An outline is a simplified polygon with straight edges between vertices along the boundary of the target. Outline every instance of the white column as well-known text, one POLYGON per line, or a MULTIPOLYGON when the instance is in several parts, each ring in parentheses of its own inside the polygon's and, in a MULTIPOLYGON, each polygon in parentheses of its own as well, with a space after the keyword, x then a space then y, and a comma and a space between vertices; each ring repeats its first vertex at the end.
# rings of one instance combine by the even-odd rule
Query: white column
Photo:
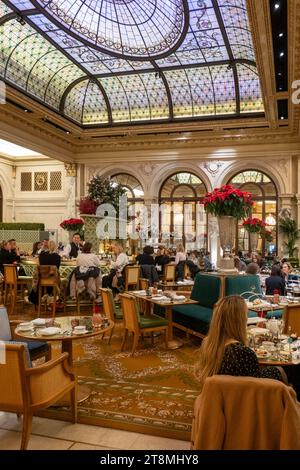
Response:
POLYGON ((208 217, 208 248, 211 254, 211 261, 213 266, 217 267, 219 260, 220 256, 220 252, 219 233, 218 221, 217 217, 214 217, 210 215, 208 217))
POLYGON ((77 169, 76 164, 65 164, 66 174, 66 193, 67 199, 66 214, 66 218, 69 218, 76 217, 76 189, 77 173, 77 169))

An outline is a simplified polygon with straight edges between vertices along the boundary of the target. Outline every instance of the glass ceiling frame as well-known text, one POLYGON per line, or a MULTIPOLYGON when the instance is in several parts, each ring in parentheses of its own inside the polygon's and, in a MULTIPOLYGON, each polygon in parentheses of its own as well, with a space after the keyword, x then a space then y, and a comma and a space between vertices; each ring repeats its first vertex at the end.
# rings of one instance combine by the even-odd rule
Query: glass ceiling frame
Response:
MULTIPOLYGON (((241 93, 238 67, 242 66, 244 70, 248 69, 253 72, 253 75, 257 73, 255 60, 235 57, 230 41, 222 13, 217 0, 211 0, 211 4, 223 42, 228 59, 208 61, 199 45, 199 51, 204 62, 189 63, 184 65, 178 58, 177 53, 181 52, 178 45, 168 52, 160 56, 160 60, 151 58, 137 61, 132 57, 126 64, 132 68, 118 71, 107 67, 110 58, 118 57, 119 55, 112 52, 103 54, 95 55, 95 63, 105 64, 106 71, 102 73, 92 73, 86 65, 75 59, 70 51, 79 50, 84 42, 82 39, 76 41, 76 46, 72 48, 63 48, 52 36, 41 29, 34 21, 41 13, 41 7, 19 10, 11 1, 1 0, 13 11, 0 18, 0 26, 14 19, 20 22, 25 22, 66 58, 79 69, 79 76, 68 84, 60 97, 58 106, 54 109, 69 120, 84 127, 100 127, 132 124, 140 124, 157 122, 211 120, 239 117, 259 116, 264 115, 263 104, 259 111, 249 112, 241 111, 241 93), (151 106, 146 86, 144 92, 148 99, 149 115, 144 119, 131 119, 132 111, 128 92, 124 88, 121 77, 129 77, 138 77, 142 83, 144 76, 154 77, 162 82, 162 93, 165 94, 164 105, 168 107, 168 112, 165 111, 163 117, 152 119, 151 106), (84 122, 82 117, 80 122, 65 114, 65 104, 69 95, 79 83, 86 80, 97 86, 106 106, 107 120, 98 124, 84 122), (200 73, 201 69, 206 69, 211 79, 211 86, 214 104, 214 111, 206 115, 200 115, 194 114, 193 91, 189 77, 192 70, 196 73, 200 73), (235 112, 217 113, 215 85, 212 70, 221 66, 228 71, 232 71, 234 87, 235 112), (192 112, 188 115, 181 114, 175 112, 174 93, 174 80, 171 86, 167 78, 168 73, 181 73, 185 78, 191 97, 191 106, 192 112), (118 79, 118 83, 123 90, 127 101, 129 119, 115 120, 110 98, 105 87, 102 83, 103 79, 113 78, 118 79), (175 65, 163 64, 163 60, 167 61, 172 54, 176 56, 177 63, 175 65)), ((4 81, 23 92, 24 89, 6 78, 7 67, 9 63, 8 58, 5 70, 4 81)), ((52 109, 51 105, 38 97, 34 96, 37 101, 52 109)), ((91 55, 95 53, 89 43, 88 51, 91 55)), ((84 97, 81 116, 84 117, 85 97, 84 97)), ((228 6, 232 4, 235 0, 228 0, 228 6)), ((24 91, 31 97, 30 90, 24 91)), ((51 17, 51 23, 55 24, 55 20, 51 17)), ((35 1, 31 0, 32 4, 37 5, 35 1)), ((224 87, 227 81, 224 77, 224 87)), ((190 0, 195 4, 197 0, 190 0)))

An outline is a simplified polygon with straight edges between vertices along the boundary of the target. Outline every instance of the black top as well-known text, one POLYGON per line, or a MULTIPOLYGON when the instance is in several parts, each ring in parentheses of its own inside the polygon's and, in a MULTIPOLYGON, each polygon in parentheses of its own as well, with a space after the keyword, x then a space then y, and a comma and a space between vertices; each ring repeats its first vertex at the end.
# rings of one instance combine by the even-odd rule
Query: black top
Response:
POLYGON ((16 262, 19 263, 20 261, 20 256, 18 255, 17 254, 15 249, 13 249, 10 251, 12 262, 16 262))
POLYGON ((15 254, 3 248, 1 248, 0 253, 0 270, 3 274, 4 273, 4 269, 3 265, 6 264, 13 264, 16 260, 15 254))
POLYGON ((53 265, 57 267, 59 269, 61 262, 61 257, 56 253, 51 253, 44 251, 39 255, 39 261, 40 265, 53 265))
POLYGON ((82 249, 82 245, 77 245, 73 242, 71 242, 70 247, 71 245, 71 250, 69 254, 69 257, 72 258, 77 258, 78 256, 79 249, 82 249))
POLYGON ((140 264, 138 265, 153 265, 155 264, 153 256, 149 255, 145 253, 141 254, 136 257, 136 261, 140 264))
POLYGON ((284 294, 285 296, 285 280, 280 276, 271 276, 267 278, 266 279, 265 283, 266 287, 266 295, 273 295, 275 290, 277 289, 279 291, 279 295, 283 296, 284 294))
POLYGON ((218 375, 244 376, 262 378, 270 378, 282 381, 282 377, 280 371, 275 366, 270 366, 261 368, 255 353, 248 347, 240 343, 232 343, 226 346, 222 363, 218 373, 218 375))
POLYGON ((160 255, 155 257, 155 265, 164 266, 162 265, 168 264, 170 260, 169 256, 165 255, 160 255))

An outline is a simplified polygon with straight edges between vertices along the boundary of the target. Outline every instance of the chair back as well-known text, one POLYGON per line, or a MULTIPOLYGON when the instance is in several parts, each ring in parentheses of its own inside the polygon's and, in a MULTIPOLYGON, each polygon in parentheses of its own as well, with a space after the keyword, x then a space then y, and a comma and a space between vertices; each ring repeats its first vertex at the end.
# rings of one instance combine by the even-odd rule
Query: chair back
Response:
POLYGON ((164 274, 163 272, 165 282, 175 282, 176 269, 176 265, 172 264, 165 264, 164 267, 164 274))
POLYGON ((206 274, 200 274, 200 273, 196 275, 194 284, 191 295, 191 299, 199 302, 201 306, 212 309, 217 301, 219 300, 221 293, 221 280, 219 276, 215 276, 206 274))
POLYGON ((139 281, 139 286, 141 290, 147 290, 149 286, 149 280, 144 278, 140 278, 139 281))
POLYGON ((278 380, 249 377, 238 377, 222 375, 216 375, 206 379, 201 393, 195 401, 194 410, 194 417, 192 429, 192 450, 300 450, 300 412, 295 391, 278 380))
POLYGON ((5 307, 0 307, 0 340, 3 341, 10 341, 12 338, 11 330, 7 310, 5 307))
POLYGON ((16 285, 17 283, 17 269, 16 265, 10 264, 11 265, 8 264, 4 265, 4 281, 6 285, 16 285))
POLYGON ((122 307, 123 315, 124 328, 135 333, 135 334, 139 334, 139 314, 136 300, 133 296, 126 294, 120 294, 121 303, 122 307))
POLYGON ((104 313, 110 320, 115 321, 116 313, 115 304, 114 302, 112 290, 107 288, 102 288, 100 289, 103 305, 103 309, 104 313))
POLYGON ((190 278, 191 276, 191 272, 189 267, 186 263, 184 266, 184 278, 190 278))
POLYGON ((53 265, 38 265, 37 267, 40 286, 53 286, 58 284, 59 280, 59 272, 57 267, 53 265))
POLYGON ((288 334, 288 333, 300 335, 300 306, 296 305, 288 305, 285 307, 284 316, 284 328, 283 332, 284 334, 288 334))
POLYGON ((5 364, 0 363, 0 410, 15 412, 19 410, 22 410, 25 402, 29 403, 29 397, 27 393, 25 369, 26 369, 26 352, 24 344, 5 344, 5 364))
POLYGON ((262 294, 261 286, 260 285, 260 280, 259 276, 255 275, 239 275, 235 276, 228 276, 225 281, 225 296, 235 295, 239 295, 243 294, 243 298, 247 298, 254 294, 262 294), (249 293, 248 296, 244 293, 249 293))
POLYGON ((138 266, 128 266, 128 264, 125 268, 125 290, 128 290, 129 286, 135 285, 133 286, 138 286, 139 282, 140 272, 140 267, 138 266))

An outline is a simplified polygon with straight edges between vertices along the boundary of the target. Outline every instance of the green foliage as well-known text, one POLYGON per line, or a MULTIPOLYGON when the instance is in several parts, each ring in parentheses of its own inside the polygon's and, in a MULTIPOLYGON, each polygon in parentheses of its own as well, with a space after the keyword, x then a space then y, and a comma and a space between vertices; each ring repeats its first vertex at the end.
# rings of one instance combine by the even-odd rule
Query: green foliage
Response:
POLYGON ((109 178, 105 178, 99 175, 95 175, 88 184, 88 197, 98 205, 108 203, 113 205, 118 213, 119 203, 119 197, 125 194, 125 190, 122 186, 112 182, 109 178))
POLYGON ((289 258, 293 258, 294 253, 297 247, 296 248, 296 243, 300 238, 300 230, 298 229, 297 222, 289 217, 284 217, 286 218, 280 218, 279 221, 279 229, 282 234, 287 238, 287 241, 283 242, 288 251, 289 258))
POLYGON ((42 223, 0 223, 0 230, 31 230, 44 231, 46 226, 42 223))

